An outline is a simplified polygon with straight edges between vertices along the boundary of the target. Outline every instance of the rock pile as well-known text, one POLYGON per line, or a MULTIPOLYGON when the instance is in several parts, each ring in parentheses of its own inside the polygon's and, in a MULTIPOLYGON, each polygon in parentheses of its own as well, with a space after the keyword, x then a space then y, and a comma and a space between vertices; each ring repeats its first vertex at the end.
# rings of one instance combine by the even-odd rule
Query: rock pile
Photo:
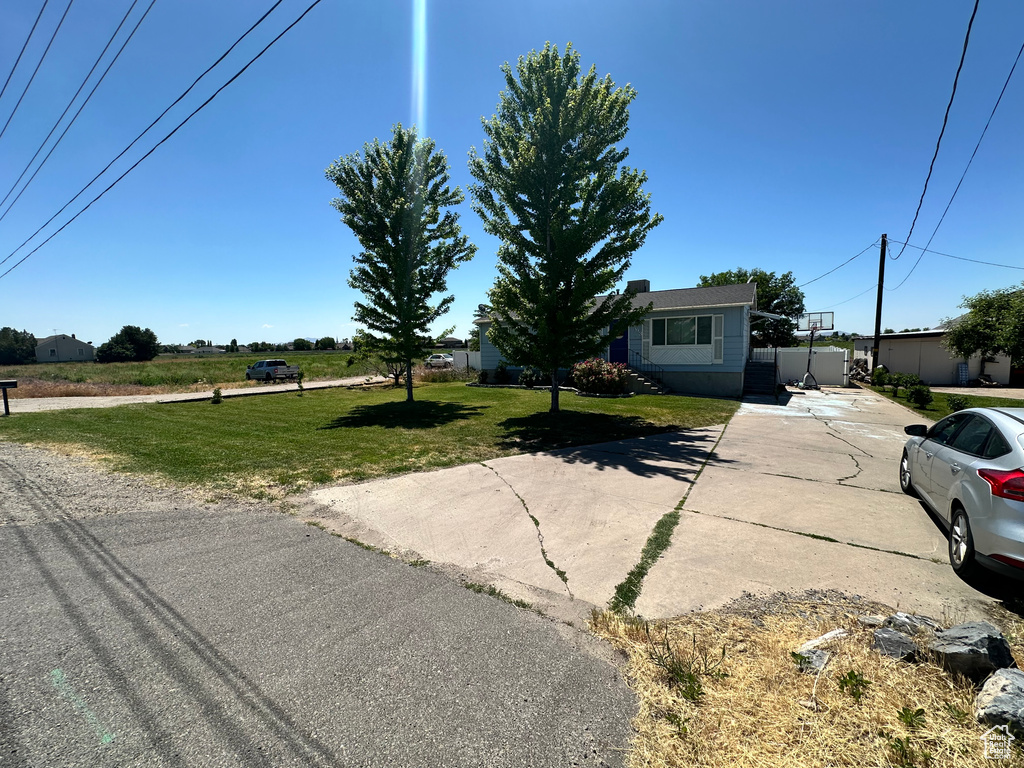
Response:
POLYGON ((850 373, 850 380, 859 382, 870 383, 871 377, 867 359, 865 358, 854 358, 851 364, 850 373))
MULTIPOLYGON (((908 663, 933 660, 951 674, 962 675, 980 688, 975 701, 975 716, 979 722, 995 726, 1006 725, 1024 738, 1024 673, 1018 669, 1007 640, 995 626, 983 621, 965 623, 946 629, 929 617, 897 612, 887 617, 868 615, 858 617, 858 624, 873 629, 873 648, 883 655, 908 663)), ((821 647, 847 636, 846 630, 835 630, 801 646, 794 654, 804 671, 814 674, 822 671, 830 655, 821 647)))

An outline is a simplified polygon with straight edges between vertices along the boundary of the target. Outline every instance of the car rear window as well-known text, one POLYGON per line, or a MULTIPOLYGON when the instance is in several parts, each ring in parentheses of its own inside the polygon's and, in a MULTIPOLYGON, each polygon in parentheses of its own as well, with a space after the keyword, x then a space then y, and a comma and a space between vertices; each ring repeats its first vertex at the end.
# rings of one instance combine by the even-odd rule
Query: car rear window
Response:
POLYGON ((1011 448, 1008 442, 1004 437, 997 429, 993 429, 988 442, 982 454, 984 458, 991 459, 1002 456, 1010 452, 1011 448))
POLYGON ((972 417, 956 435, 951 445, 956 450, 976 456, 982 455, 984 449, 993 431, 992 425, 984 419, 977 417, 972 417))
POLYGON ((284 360, 268 360, 266 364, 268 366, 285 366, 286 364, 284 360))

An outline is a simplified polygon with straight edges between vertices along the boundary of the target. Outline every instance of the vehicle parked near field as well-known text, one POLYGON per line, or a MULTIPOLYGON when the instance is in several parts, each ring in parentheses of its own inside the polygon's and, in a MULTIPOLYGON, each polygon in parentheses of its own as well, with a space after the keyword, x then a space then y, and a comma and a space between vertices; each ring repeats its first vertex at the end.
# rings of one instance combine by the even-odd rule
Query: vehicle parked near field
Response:
POLYGON ((246 374, 246 380, 258 380, 269 381, 280 379, 297 378, 299 373, 299 366, 288 366, 285 360, 277 359, 263 360, 247 367, 246 374))
POLYGON ((967 576, 980 566, 1024 581, 1024 408, 971 408, 954 413, 930 427, 921 424, 907 426, 904 431, 911 436, 904 448, 899 471, 900 486, 904 492, 918 497, 937 514, 949 532, 949 559, 954 571, 967 576))
POLYGON ((425 367, 432 368, 451 368, 454 364, 454 359, 452 355, 448 354, 431 354, 424 362, 425 367))

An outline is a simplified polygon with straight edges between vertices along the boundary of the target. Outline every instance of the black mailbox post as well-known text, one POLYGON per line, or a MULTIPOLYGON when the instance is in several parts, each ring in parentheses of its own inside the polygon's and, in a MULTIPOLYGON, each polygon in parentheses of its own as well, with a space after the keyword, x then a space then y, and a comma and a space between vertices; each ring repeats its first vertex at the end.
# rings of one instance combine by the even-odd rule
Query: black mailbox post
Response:
POLYGON ((8 389, 17 388, 17 380, 0 380, 0 389, 2 389, 2 393, 4 410, 4 416, 8 416, 10 415, 7 391, 8 389))

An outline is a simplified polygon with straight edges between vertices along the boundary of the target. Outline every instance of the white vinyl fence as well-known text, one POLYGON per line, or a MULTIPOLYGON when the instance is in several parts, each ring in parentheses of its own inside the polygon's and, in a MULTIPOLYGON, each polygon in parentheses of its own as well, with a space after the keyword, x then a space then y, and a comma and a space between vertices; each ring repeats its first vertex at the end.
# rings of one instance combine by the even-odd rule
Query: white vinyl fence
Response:
MULTIPOLYGON (((830 347, 800 348, 781 348, 776 351, 780 377, 783 382, 802 380, 808 369, 808 356, 810 351, 810 371, 819 385, 849 386, 849 360, 850 350, 828 346, 830 347)), ((762 350, 751 350, 752 354, 762 350)), ((769 354, 773 350, 763 350, 769 354)))
POLYGON ((481 351, 476 351, 454 350, 452 353, 454 361, 454 367, 457 369, 465 369, 468 367, 479 371, 481 367, 481 351))

